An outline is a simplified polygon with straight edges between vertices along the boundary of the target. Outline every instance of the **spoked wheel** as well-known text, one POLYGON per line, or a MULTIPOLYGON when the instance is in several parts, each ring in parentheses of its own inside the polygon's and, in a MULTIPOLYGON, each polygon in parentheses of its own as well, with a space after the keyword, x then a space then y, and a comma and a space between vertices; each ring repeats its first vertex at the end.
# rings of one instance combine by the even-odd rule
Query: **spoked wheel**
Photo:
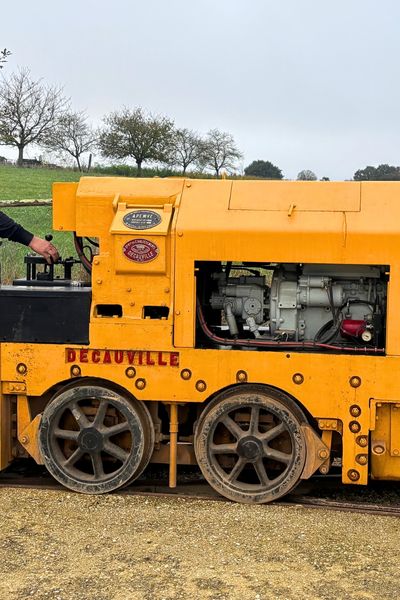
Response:
POLYGON ((132 399, 128 399, 113 391, 99 386, 90 385, 71 388, 56 396, 46 407, 43 414, 39 434, 41 451, 46 467, 55 478, 68 488, 84 493, 99 494, 115 490, 136 478, 148 464, 154 445, 154 429, 150 415, 145 405, 132 399))
POLYGON ((306 422, 305 416, 292 400, 283 393, 262 386, 248 385, 222 393, 206 407, 197 424, 195 435, 195 451, 197 460, 204 476, 211 486, 224 496, 235 501, 247 503, 263 503, 273 501, 286 494, 298 483, 304 466, 306 455, 306 445, 301 425, 306 422))

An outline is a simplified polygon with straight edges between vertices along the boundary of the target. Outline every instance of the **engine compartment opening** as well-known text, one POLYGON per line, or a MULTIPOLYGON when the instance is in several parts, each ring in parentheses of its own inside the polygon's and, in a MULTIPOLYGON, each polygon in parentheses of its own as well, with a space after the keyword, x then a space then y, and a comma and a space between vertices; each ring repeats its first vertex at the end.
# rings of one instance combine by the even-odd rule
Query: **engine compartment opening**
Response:
POLYGON ((389 267, 384 265, 339 265, 288 263, 210 262, 195 263, 197 290, 197 324, 196 347, 202 347, 276 350, 292 347, 297 349, 338 352, 384 353, 386 333, 387 289, 389 278, 389 267))

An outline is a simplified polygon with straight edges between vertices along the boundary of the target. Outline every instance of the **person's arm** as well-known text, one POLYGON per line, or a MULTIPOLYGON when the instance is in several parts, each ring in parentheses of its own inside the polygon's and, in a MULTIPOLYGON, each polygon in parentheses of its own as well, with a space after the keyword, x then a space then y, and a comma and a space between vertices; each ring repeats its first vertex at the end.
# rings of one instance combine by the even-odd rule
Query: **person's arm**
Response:
POLYGON ((29 247, 36 252, 45 258, 50 264, 58 259, 59 255, 57 249, 49 242, 36 236, 25 229, 0 210, 0 238, 6 238, 12 241, 17 242, 29 247))

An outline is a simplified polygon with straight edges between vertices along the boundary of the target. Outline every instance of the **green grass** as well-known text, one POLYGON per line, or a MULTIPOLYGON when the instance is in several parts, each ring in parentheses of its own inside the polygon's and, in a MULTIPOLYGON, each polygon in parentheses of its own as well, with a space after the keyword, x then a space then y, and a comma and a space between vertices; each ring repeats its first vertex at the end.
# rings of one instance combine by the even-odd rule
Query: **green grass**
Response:
POLYGON ((56 169, 34 168, 19 168, 11 166, 0 166, 0 201, 31 199, 44 199, 51 198, 51 186, 53 182, 60 181, 79 181, 81 173, 72 170, 56 169))
MULTIPOLYGON (((35 168, 18 168, 10 166, 0 166, 0 201, 32 199, 46 199, 51 198, 51 186, 54 181, 79 181, 81 173, 72 170, 35 168)), ((76 255, 73 243, 72 233, 52 231, 52 210, 50 206, 41 206, 25 207, 21 206, 1 209, 8 215, 38 237, 43 237, 47 234, 53 234, 53 241, 63 258, 76 255)), ((3 284, 10 284, 15 277, 25 277, 24 256, 31 251, 27 247, 3 239, 0 251, 1 280, 3 284)))

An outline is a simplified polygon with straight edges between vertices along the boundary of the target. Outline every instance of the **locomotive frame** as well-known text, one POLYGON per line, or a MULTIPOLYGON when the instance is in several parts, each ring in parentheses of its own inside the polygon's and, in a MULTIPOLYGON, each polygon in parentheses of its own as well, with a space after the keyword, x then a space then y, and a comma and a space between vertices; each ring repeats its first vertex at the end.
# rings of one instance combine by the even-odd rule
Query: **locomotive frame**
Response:
MULTIPOLYGON (((165 179, 84 178, 78 183, 54 184, 53 223, 55 230, 74 232, 78 241, 82 238, 97 239, 100 247, 91 264, 91 288, 73 293, 76 283, 66 280, 64 295, 57 280, 15 286, 21 307, 16 312, 15 321, 29 305, 31 323, 41 315, 41 324, 34 338, 29 338, 27 326, 15 341, 15 327, 1 323, 0 370, 0 468, 5 469, 15 457, 30 455, 70 488, 89 493, 100 493, 123 486, 138 476, 150 461, 170 464, 170 486, 176 485, 177 464, 198 464, 207 480, 225 497, 244 502, 267 502, 287 493, 302 479, 340 469, 343 483, 367 485, 368 479, 400 479, 400 385, 395 375, 400 359, 400 339, 399 184, 387 182, 295 182, 165 179), (199 335, 210 329, 198 300, 199 264, 220 265, 289 264, 380 266, 387 285, 384 320, 384 346, 359 343, 331 348, 279 339, 261 349, 240 339, 233 344, 199 344, 199 335), (43 309, 50 301, 55 307, 47 321, 43 309)), ((16 295, 4 287, 0 302, 16 302, 16 295)))

